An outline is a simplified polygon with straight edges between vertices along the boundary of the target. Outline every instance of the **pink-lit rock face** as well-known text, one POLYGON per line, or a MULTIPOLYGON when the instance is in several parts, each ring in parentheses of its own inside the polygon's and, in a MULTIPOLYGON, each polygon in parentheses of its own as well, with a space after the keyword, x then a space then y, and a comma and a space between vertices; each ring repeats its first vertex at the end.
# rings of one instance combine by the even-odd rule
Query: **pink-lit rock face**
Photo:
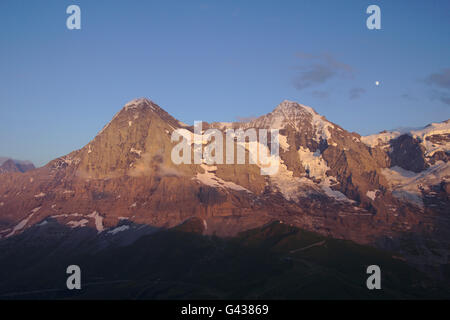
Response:
POLYGON ((221 164, 210 166, 204 164, 176 165, 171 160, 171 134, 176 128, 193 132, 193 127, 182 124, 149 99, 136 99, 124 106, 94 139, 81 149, 50 162, 44 167, 22 173, 3 173, 0 182, 0 237, 17 234, 48 217, 52 217, 73 228, 91 227, 100 232, 116 227, 120 220, 126 219, 138 223, 161 227, 173 227, 192 217, 202 219, 206 227, 201 232, 227 236, 277 220, 333 237, 353 240, 362 243, 376 243, 380 237, 392 237, 405 232, 429 233, 444 238, 447 224, 435 222, 448 212, 448 164, 447 133, 440 125, 438 134, 427 134, 427 143, 415 137, 417 143, 407 143, 408 138, 401 135, 391 135, 389 139, 373 137, 369 138, 348 131, 318 115, 312 108, 285 100, 270 113, 247 122, 203 124, 203 129, 214 128, 222 130, 229 128, 280 129, 280 170, 273 176, 262 176, 257 164, 221 164), (403 159, 401 154, 414 154, 422 161, 411 167, 416 158, 403 159), (434 154, 427 154, 432 144, 441 146, 434 154))

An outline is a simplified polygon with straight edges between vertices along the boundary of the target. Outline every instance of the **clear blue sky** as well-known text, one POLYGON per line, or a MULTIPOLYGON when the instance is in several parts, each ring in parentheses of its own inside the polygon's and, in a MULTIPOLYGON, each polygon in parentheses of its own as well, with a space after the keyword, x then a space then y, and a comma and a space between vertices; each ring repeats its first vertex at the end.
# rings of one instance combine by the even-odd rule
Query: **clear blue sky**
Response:
POLYGON ((297 101, 315 108, 318 112, 347 129, 364 135, 401 126, 419 126, 450 118, 450 1, 400 1, 322 0, 270 1, 211 1, 168 1, 96 0, 87 1, 45 0, 37 1, 1 0, 0 9, 0 155, 31 160, 39 165, 87 144, 126 102, 137 97, 148 97, 181 121, 191 124, 194 120, 213 121, 229 121, 268 113, 284 99, 297 101), (66 29, 66 8, 72 4, 80 5, 82 14, 82 30, 66 29), (381 30, 367 30, 365 9, 372 3, 381 6, 381 30))

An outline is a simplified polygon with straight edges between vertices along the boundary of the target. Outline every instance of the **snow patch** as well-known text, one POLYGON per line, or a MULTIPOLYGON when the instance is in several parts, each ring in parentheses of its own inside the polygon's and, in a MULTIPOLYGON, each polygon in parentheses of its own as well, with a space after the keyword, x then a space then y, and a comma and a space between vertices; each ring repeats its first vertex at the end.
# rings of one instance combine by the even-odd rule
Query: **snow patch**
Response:
POLYGON ((355 201, 350 199, 345 195, 339 191, 335 190, 331 188, 332 183, 336 183, 336 179, 333 177, 328 177, 323 181, 322 181, 320 185, 322 189, 327 196, 336 200, 345 202, 354 203, 355 201))
POLYGON ((419 138, 423 141, 429 136, 435 135, 448 134, 450 133, 450 120, 449 122, 448 120, 440 123, 432 123, 423 128, 422 128, 418 130, 412 130, 408 133, 415 138, 419 138))
POLYGON ((41 207, 37 207, 31 210, 31 211, 33 214, 37 212, 41 209, 41 207))
POLYGON ((278 172, 274 175, 269 176, 270 180, 273 184, 283 196, 287 200, 297 201, 300 195, 305 195, 305 189, 310 193, 317 192, 317 186, 310 180, 306 178, 294 177, 292 171, 288 170, 285 164, 280 164, 278 172), (301 188, 304 186, 307 186, 307 188, 301 188))
POLYGON ((46 194, 42 192, 33 196, 36 198, 41 198, 46 196, 46 194))
POLYGON ((328 141, 331 137, 331 133, 330 133, 329 129, 334 127, 332 124, 325 120, 323 116, 318 115, 313 109, 309 107, 304 107, 308 109, 309 109, 311 114, 313 115, 313 119, 312 122, 316 130, 316 134, 315 141, 320 142, 321 139, 328 141))
POLYGON ((82 216, 82 215, 78 213, 74 213, 72 214, 64 214, 52 215, 51 217, 53 218, 64 217, 66 218, 72 216, 76 217, 78 216, 82 216))
POLYGON ((343 201, 353 203, 354 201, 348 198, 340 192, 332 189, 331 186, 336 183, 336 179, 333 177, 328 177, 321 174, 326 172, 323 167, 321 170, 313 170, 314 177, 322 179, 319 184, 315 183, 310 179, 306 177, 297 177, 293 176, 293 172, 287 169, 286 165, 280 162, 278 173, 269 177, 271 182, 283 196, 286 200, 298 202, 301 197, 307 197, 314 194, 323 194, 338 201, 343 201))
POLYGON ((104 230, 103 223, 103 217, 96 211, 95 211, 89 215, 86 216, 92 218, 95 220, 95 225, 98 232, 99 233, 100 233, 104 230))
POLYGON ((106 233, 114 235, 118 233, 129 229, 131 227, 127 225, 123 225, 118 227, 117 227, 112 230, 111 230, 106 233))
POLYGON ((19 222, 13 229, 10 233, 5 236, 7 238, 12 236, 17 232, 21 230, 26 226, 28 222, 41 207, 36 207, 38 208, 33 209, 29 215, 24 219, 19 222))
POLYGON ((12 229, 9 228, 7 229, 2 230, 1 229, 0 234, 8 232, 12 229))
POLYGON ((134 99, 127 103, 124 107, 126 111, 133 109, 135 109, 140 105, 143 103, 150 104, 150 102, 148 99, 144 98, 136 98, 138 99, 134 99))
POLYGON ((86 225, 87 225, 89 221, 86 219, 82 219, 78 221, 70 221, 66 224, 69 225, 70 225, 72 229, 75 228, 82 227, 86 227, 86 225))
POLYGON ((141 156, 142 150, 139 150, 132 147, 130 150, 131 153, 134 153, 140 156, 141 156))
POLYGON ((373 201, 374 201, 377 195, 377 192, 380 190, 371 190, 373 191, 368 191, 366 192, 366 196, 372 200, 373 201))
POLYGON ((212 187, 221 188, 225 188, 234 190, 239 191, 245 191, 249 193, 253 193, 251 191, 241 186, 229 181, 225 181, 216 176, 214 172, 218 168, 215 166, 209 166, 205 164, 201 164, 201 166, 205 172, 203 173, 198 173, 194 179, 204 184, 212 187))
POLYGON ((382 174, 384 175, 393 191, 393 195, 397 197, 416 204, 416 205, 423 206, 422 194, 421 190, 437 184, 444 180, 450 181, 450 163, 446 163, 442 161, 437 161, 434 165, 419 173, 409 171, 397 166, 388 169, 386 168, 382 170, 382 174))
POLYGON ((327 177, 326 172, 331 169, 327 165, 325 160, 323 159, 319 150, 317 150, 313 153, 307 148, 300 147, 298 151, 300 161, 307 172, 309 177, 323 180, 327 177))

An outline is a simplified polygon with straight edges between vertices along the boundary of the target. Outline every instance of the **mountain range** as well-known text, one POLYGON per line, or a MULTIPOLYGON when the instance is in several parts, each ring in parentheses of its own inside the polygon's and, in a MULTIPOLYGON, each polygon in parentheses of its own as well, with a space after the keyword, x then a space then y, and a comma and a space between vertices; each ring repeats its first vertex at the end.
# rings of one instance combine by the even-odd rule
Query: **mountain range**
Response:
MULTIPOLYGON (((399 259, 408 266, 444 283, 450 283, 450 237, 448 231, 450 224, 449 196, 450 188, 450 120, 430 124, 420 129, 388 131, 369 136, 361 136, 329 121, 311 108, 295 102, 283 101, 270 113, 246 122, 224 122, 202 123, 203 129, 279 129, 279 171, 273 175, 260 175, 260 164, 174 164, 171 160, 172 143, 171 136, 174 129, 194 136, 194 128, 177 120, 152 101, 142 98, 128 102, 99 133, 85 146, 36 169, 22 166, 11 160, 4 162, 0 168, 16 165, 17 169, 0 171, 0 246, 28 248, 29 243, 38 242, 53 246, 43 228, 53 226, 65 234, 77 234, 75 243, 79 244, 85 236, 95 243, 107 235, 116 240, 108 240, 106 245, 82 246, 77 249, 84 254, 111 247, 136 246, 140 238, 153 236, 155 230, 178 230, 179 226, 194 225, 187 231, 211 238, 232 239, 253 231, 261 237, 275 222, 329 241, 346 241, 390 253, 391 260, 399 259)), ((254 156, 248 145, 244 145, 247 158, 254 156)))

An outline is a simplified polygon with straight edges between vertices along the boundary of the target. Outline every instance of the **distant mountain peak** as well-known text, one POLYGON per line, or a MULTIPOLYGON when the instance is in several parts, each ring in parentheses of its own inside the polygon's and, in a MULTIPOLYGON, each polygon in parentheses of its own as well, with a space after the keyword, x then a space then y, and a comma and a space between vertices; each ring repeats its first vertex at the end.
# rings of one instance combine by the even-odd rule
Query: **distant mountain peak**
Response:
POLYGON ((23 161, 4 157, 0 157, 0 173, 15 172, 25 172, 31 170, 35 168, 34 164, 30 161, 23 161))

